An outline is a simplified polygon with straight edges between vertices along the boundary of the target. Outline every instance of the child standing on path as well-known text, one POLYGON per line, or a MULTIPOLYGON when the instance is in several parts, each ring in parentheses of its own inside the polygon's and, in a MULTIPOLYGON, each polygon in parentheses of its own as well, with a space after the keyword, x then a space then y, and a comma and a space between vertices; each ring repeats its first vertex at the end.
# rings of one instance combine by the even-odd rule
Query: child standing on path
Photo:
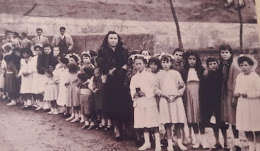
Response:
POLYGON ((172 132, 172 126, 174 123, 177 131, 178 145, 181 150, 187 150, 187 148, 182 144, 181 135, 181 129, 186 121, 186 116, 182 98, 183 92, 184 94, 185 87, 184 83, 179 72, 172 70, 172 59, 169 55, 165 55, 161 57, 161 62, 163 69, 163 70, 158 73, 157 76, 156 88, 155 90, 156 94, 160 96, 159 108, 160 114, 160 122, 164 124, 166 130, 168 145, 167 150, 169 151, 173 151, 172 132))
POLYGON ((145 70, 145 61, 144 57, 140 56, 141 57, 137 57, 134 61, 134 65, 135 67, 138 71, 132 78, 130 84, 130 89, 132 98, 134 102, 133 104, 134 108, 134 128, 139 129, 144 129, 144 137, 145 143, 137 150, 145 150, 151 148, 151 145, 148 128, 153 128, 155 132, 155 149, 156 151, 160 151, 161 149, 160 139, 159 132, 159 116, 154 90, 155 77, 149 72, 145 70))
POLYGON ((238 130, 241 131, 245 131, 246 136, 249 142, 249 151, 254 151, 255 147, 254 142, 256 141, 257 146, 256 147, 256 151, 260 151, 260 109, 259 111, 260 105, 260 80, 259 75, 258 75, 253 71, 255 66, 258 62, 252 57, 254 56, 243 56, 239 57, 238 62, 239 65, 242 72, 237 76, 236 80, 236 84, 234 94, 235 99, 233 99, 233 104, 237 103, 234 100, 238 99, 237 105, 236 124, 238 130), (254 133, 255 135, 255 140, 254 137, 254 133))

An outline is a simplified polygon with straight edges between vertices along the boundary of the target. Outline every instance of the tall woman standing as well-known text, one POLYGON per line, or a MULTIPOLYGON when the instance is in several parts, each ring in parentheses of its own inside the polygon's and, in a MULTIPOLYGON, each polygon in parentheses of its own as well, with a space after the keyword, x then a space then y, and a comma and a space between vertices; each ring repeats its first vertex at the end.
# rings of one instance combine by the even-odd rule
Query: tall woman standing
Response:
POLYGON ((116 133, 116 140, 121 140, 123 124, 125 127, 129 126, 131 106, 131 98, 128 89, 124 84, 125 77, 126 77, 128 58, 128 51, 121 40, 121 37, 117 33, 113 31, 109 31, 107 35, 106 35, 100 48, 98 51, 97 63, 102 75, 101 77, 105 88, 104 90, 105 92, 105 110, 107 111, 107 115, 111 117, 115 125, 116 133))

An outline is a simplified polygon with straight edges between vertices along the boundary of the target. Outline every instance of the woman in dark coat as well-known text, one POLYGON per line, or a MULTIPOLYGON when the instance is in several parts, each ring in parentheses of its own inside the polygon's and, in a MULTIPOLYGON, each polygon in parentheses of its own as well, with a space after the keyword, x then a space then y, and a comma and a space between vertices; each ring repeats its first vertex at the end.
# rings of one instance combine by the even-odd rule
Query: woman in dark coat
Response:
POLYGON ((127 71, 128 55, 128 51, 126 47, 122 44, 121 38, 116 32, 111 31, 104 37, 103 43, 98 51, 97 63, 100 69, 102 81, 105 85, 105 99, 106 104, 105 109, 114 122, 116 130, 116 139, 121 141, 121 134, 124 123, 126 127, 129 126, 131 106, 131 98, 129 94, 128 89, 124 84, 126 76, 127 71))

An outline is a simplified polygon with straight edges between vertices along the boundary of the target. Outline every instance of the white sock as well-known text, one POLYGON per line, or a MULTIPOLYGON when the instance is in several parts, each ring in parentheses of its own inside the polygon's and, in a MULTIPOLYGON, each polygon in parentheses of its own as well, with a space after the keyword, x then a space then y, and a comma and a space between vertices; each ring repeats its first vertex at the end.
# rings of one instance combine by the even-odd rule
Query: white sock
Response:
POLYGON ((112 121, 113 120, 109 119, 108 118, 107 123, 108 126, 112 126, 112 121))
POLYGON ((144 132, 144 137, 145 143, 143 144, 150 144, 150 141, 149 132, 144 132))
POLYGON ((158 133, 154 133, 155 139, 155 148, 157 149, 161 149, 160 136, 161 135, 157 132, 158 133))
POLYGON ((249 142, 249 151, 255 151, 255 146, 254 142, 249 142))
POLYGON ((105 119, 102 118, 101 121, 101 125, 104 126, 106 125, 106 123, 105 119))

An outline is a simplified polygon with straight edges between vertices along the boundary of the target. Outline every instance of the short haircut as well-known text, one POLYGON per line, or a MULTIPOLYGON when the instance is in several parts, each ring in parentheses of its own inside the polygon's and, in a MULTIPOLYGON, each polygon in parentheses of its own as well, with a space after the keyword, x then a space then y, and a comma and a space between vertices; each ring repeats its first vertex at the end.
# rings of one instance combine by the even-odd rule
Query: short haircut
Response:
POLYGON ((210 62, 218 62, 218 60, 217 59, 213 57, 209 57, 206 61, 207 66, 208 66, 210 62))
POLYGON ((160 60, 162 61, 160 62, 164 61, 169 62, 173 62, 173 60, 171 56, 169 55, 163 55, 160 60))
POLYGON ((241 56, 240 58, 239 56, 238 63, 239 65, 244 62, 246 62, 251 66, 255 65, 254 64, 253 59, 252 61, 249 57, 245 56, 241 56))
POLYGON ((37 27, 36 32, 38 31, 42 31, 40 32, 44 31, 40 28, 38 28, 37 27))
POLYGON ((8 30, 6 30, 5 32, 5 36, 6 35, 10 33, 12 34, 12 31, 8 30))
POLYGON ((157 65, 158 69, 162 69, 162 66, 160 61, 159 58, 155 57, 151 57, 149 60, 148 65, 148 67, 150 67, 150 63, 153 63, 157 65))
POLYGON ((23 32, 20 34, 25 37, 27 37, 27 33, 23 32))
POLYGON ((17 32, 13 32, 13 35, 17 37, 19 37, 19 33, 17 32))
POLYGON ((66 30, 66 28, 64 27, 60 27, 60 30, 66 30))
POLYGON ((90 77, 85 73, 80 73, 77 75, 78 79, 82 80, 83 82, 87 81, 90 77))
POLYGON ((173 55, 177 52, 183 52, 184 54, 184 49, 182 48, 177 48, 173 51, 173 55))

